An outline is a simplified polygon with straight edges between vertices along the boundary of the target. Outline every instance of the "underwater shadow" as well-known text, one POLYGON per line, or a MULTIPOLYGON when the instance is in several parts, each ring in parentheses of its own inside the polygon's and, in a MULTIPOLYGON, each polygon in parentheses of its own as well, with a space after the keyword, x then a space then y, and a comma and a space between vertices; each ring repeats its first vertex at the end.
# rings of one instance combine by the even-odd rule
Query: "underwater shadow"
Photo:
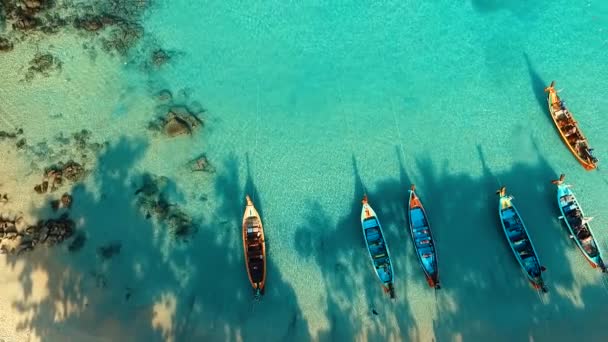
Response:
POLYGON ((295 248, 301 257, 315 262, 321 271, 326 293, 325 314, 329 321, 329 327, 320 333, 319 341, 329 341, 353 340, 363 338, 370 341, 384 341, 399 336, 415 340, 419 334, 407 301, 407 286, 404 281, 408 266, 405 261, 407 236, 404 232, 404 188, 399 181, 392 179, 383 180, 376 183, 373 191, 365 186, 359 171, 356 158, 352 157, 353 178, 353 203, 345 216, 335 219, 323 208, 319 202, 313 201, 307 205, 308 211, 304 217, 305 224, 297 228, 295 248), (396 299, 392 301, 384 291, 372 267, 362 234, 360 219, 361 209, 361 199, 366 193, 381 222, 391 255, 395 274, 395 287, 396 299))
POLYGON ((533 93, 544 117, 552 123, 552 121, 547 111, 548 111, 547 97, 545 95, 544 89, 550 84, 545 82, 534 68, 527 53, 523 53, 525 59, 529 75, 532 89, 532 93, 533 93))
MULTIPOLYGON (((143 157, 148 147, 146 141, 121 138, 99 156, 97 168, 86 182, 73 188, 74 204, 68 213, 77 223, 77 233, 87 237, 78 250, 68 248, 73 241, 67 241, 53 248, 39 247, 30 253, 6 258, 11 265, 24 264, 18 278, 23 286, 24 298, 16 300, 13 305, 24 317, 18 324, 18 330, 26 330, 45 340, 63 340, 67 337, 85 340, 92 336, 114 340, 178 341, 189 340, 261 340, 309 339, 307 324, 302 318, 293 289, 283 279, 269 259, 269 285, 266 296, 259 302, 254 302, 244 266, 240 228, 243 195, 238 176, 238 160, 232 157, 224 163, 213 186, 219 194, 213 201, 200 202, 202 209, 191 218, 199 228, 186 239, 177 239, 167 222, 155 213, 142 209, 138 194, 149 191, 141 186, 145 179, 153 179, 168 203, 173 203, 172 194, 181 194, 180 185, 168 178, 135 171, 134 165, 143 157), (47 276, 45 297, 31 300, 33 278, 43 271, 47 276)), ((34 216, 39 217, 38 209, 33 211, 34 216)))
MULTIPOLYGON (((549 326, 559 318, 564 320, 572 310, 577 310, 569 292, 577 292, 572 266, 565 261, 572 247, 555 218, 556 209, 554 186, 549 183, 556 173, 540 153, 532 139, 537 158, 535 163, 515 163, 509 169, 498 172, 492 172, 480 146, 477 146, 482 172, 480 177, 473 177, 467 174, 453 174, 447 168, 439 169, 429 160, 418 161, 419 168, 425 179, 420 182, 438 206, 429 211, 434 226, 454 228, 437 230, 438 250, 443 287, 438 297, 439 314, 433 325, 436 340, 450 340, 459 339, 465 341, 487 340, 508 341, 551 337, 549 326), (549 293, 541 296, 530 286, 517 263, 502 231, 498 217, 498 199, 495 193, 499 185, 506 185, 508 193, 514 195, 514 201, 525 222, 542 264, 548 268, 544 276, 549 288, 549 293), (518 316, 517 330, 503 324, 518 316), (488 315, 488 307, 492 307, 492 315, 488 315), (437 209, 441 214, 434 216, 437 209)), ((584 297, 585 303, 593 299, 584 297)))

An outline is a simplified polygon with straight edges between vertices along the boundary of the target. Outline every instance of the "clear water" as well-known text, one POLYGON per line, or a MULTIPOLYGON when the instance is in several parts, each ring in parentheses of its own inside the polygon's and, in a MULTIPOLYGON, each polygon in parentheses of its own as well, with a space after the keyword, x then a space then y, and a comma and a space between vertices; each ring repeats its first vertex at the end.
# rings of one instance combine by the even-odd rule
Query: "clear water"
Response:
POLYGON ((78 307, 60 321, 68 329, 106 338, 149 340, 234 340, 259 341, 314 340, 566 341, 585 336, 594 342, 607 339, 602 320, 608 298, 606 278, 588 265, 560 225, 552 179, 565 172, 587 214, 596 217, 591 226, 607 252, 608 219, 602 215, 607 203, 608 179, 604 170, 586 173, 561 142, 547 114, 543 89, 554 79, 600 159, 608 160, 608 128, 603 115, 608 103, 600 91, 607 89, 608 3, 552 1, 391 1, 380 4, 340 2, 200 3, 178 0, 155 3, 143 23, 147 31, 142 48, 154 43, 176 53, 171 63, 157 71, 143 68, 140 48, 123 62, 100 55, 94 62, 80 51, 60 48, 77 44, 68 37, 52 45, 72 60, 59 75, 25 86, 0 89, 9 121, 23 125, 32 141, 55 135, 58 130, 90 128, 98 138, 112 142, 87 183, 76 188, 74 212, 89 234, 86 246, 78 255, 64 253, 36 265, 45 268, 66 267, 69 271, 49 277, 50 296, 23 325, 43 336, 57 334, 56 327, 44 324, 58 313, 54 300, 69 302, 78 307), (170 196, 201 223, 201 229, 189 243, 176 245, 167 240, 161 226, 147 220, 134 209, 132 192, 144 172, 170 177, 170 196), (540 298, 526 282, 498 226, 496 188, 506 184, 527 225, 546 272, 550 293, 540 298), (244 268, 239 228, 246 193, 252 194, 265 222, 269 263, 266 297, 254 303, 244 268), (416 184, 437 240, 442 289, 436 293, 427 287, 406 230, 404 207, 410 183, 416 184), (206 127, 200 135, 170 140, 148 134, 145 123, 158 112, 153 94, 167 87, 185 103, 197 101, 205 108, 206 127), (397 300, 391 301, 384 295, 370 265, 359 225, 360 199, 365 191, 381 219, 394 260, 397 300), (184 164, 199 152, 206 152, 218 171, 213 175, 191 174, 184 164), (121 255, 105 263, 95 259, 96 247, 109 240, 123 241, 121 255), (93 273, 107 276, 106 288, 96 287, 93 273), (125 301, 125 288, 134 289, 131 299, 125 301), (49 119, 48 112, 64 114, 58 119, 49 119), (26 118, 15 112, 30 112, 26 118))

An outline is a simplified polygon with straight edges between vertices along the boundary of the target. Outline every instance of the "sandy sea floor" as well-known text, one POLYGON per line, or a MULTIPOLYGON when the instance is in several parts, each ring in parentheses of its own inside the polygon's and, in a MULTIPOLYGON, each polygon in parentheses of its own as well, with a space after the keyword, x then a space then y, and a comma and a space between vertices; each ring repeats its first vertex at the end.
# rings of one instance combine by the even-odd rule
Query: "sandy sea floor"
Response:
POLYGON ((573 6, 565 1, 482 1, 391 2, 380 5, 291 3, 239 4, 232 2, 204 4, 178 0, 151 2, 140 22, 146 34, 125 55, 105 53, 91 36, 70 28, 58 35, 35 34, 0 56, 0 131, 24 130, 18 139, 0 139, 0 191, 11 199, 0 206, 4 217, 21 217, 29 225, 68 212, 84 245, 73 251, 74 237, 56 246, 39 245, 31 253, 0 255, 0 339, 7 341, 388 341, 604 341, 608 337, 602 321, 608 311, 608 278, 590 267, 560 224, 552 180, 565 172, 587 214, 595 217, 591 224, 601 248, 607 251, 608 176, 604 170, 585 172, 560 141, 547 112, 542 89, 554 79, 601 161, 608 160, 608 126, 603 119, 608 103, 599 91, 607 88, 608 5, 596 0, 573 6), (540 296, 527 284, 498 226, 496 188, 506 184, 527 225, 543 265, 550 293, 540 296), (244 267, 240 227, 245 193, 251 194, 264 220, 268 253, 268 289, 262 301, 254 302, 244 267), (442 290, 428 289, 408 235, 404 207, 410 183, 416 183, 437 240, 442 290), (397 300, 384 295, 369 263, 359 223, 360 200, 365 191, 379 216, 394 260, 397 300), (142 207, 140 191, 146 179, 156 180, 164 199, 191 219, 196 229, 182 239, 176 239, 166 219, 142 207), (150 121, 165 114, 170 105, 197 109, 205 127, 174 138, 147 129, 150 121), (58 192, 35 194, 47 166, 72 159, 82 164, 89 173, 81 182, 67 182, 58 192), (50 52, 62 61, 62 69, 24 80, 30 61, 37 52, 50 52), (191 172, 191 159, 205 153, 215 172, 191 172), (73 196, 72 209, 54 212, 48 204, 66 192, 73 196), (150 52, 160 47, 172 58, 161 67, 150 66, 150 52), (83 147, 72 135, 85 129, 91 132, 83 147), (174 95, 169 104, 157 96, 164 88, 174 95), (15 147, 20 138, 27 139, 24 148, 15 147), (111 257, 100 251, 114 245, 111 257))

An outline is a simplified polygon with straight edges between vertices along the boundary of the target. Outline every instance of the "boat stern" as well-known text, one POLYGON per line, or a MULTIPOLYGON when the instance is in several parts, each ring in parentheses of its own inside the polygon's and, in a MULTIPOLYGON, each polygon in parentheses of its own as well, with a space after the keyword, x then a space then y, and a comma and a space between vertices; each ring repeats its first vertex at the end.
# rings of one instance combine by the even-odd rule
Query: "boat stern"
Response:
POLYGON ((391 299, 395 299, 396 298, 393 283, 391 282, 383 284, 383 288, 385 293, 388 293, 391 299))

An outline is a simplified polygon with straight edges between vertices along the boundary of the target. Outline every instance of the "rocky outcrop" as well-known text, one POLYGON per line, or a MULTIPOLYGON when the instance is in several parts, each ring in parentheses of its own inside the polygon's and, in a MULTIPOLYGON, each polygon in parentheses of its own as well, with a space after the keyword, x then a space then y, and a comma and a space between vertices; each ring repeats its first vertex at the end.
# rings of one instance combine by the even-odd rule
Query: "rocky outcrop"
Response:
POLYGON ((192 172, 200 172, 215 173, 215 168, 209 161, 206 155, 206 154, 203 153, 188 163, 192 172))
POLYGON ((169 137, 175 137, 181 135, 191 135, 194 131, 203 126, 203 121, 194 113, 190 111, 187 107, 181 106, 170 107, 165 116, 149 123, 149 129, 162 132, 169 137))
MULTIPOLYGON (((88 174, 88 173, 81 164, 80 164, 71 160, 65 163, 61 163, 49 167, 44 170, 43 179, 42 183, 38 184, 34 187, 35 193, 42 194, 50 190, 52 192, 60 188, 64 183, 64 179, 73 182, 78 182, 84 179, 88 174)), ((70 202, 71 204, 71 197, 70 202)))
POLYGON ((167 226, 175 239, 186 240, 198 231, 198 227, 187 213, 176 204, 169 203, 163 191, 167 186, 169 181, 166 177, 150 175, 145 175, 142 180, 142 185, 135 192, 137 199, 137 205, 144 214, 147 219, 153 218, 167 226))
POLYGON ((3 215, 0 219, 0 251, 3 253, 20 253, 32 250, 37 246, 41 245, 52 246, 59 244, 68 239, 74 234, 75 226, 74 221, 70 219, 67 213, 55 219, 40 220, 36 225, 28 226, 24 228, 20 228, 25 225, 22 216, 10 218, 3 215))
POLYGON ((8 38, 1 36, 0 37, 0 52, 8 52, 13 50, 14 46, 13 42, 8 38))
POLYGON ((152 52, 152 56, 151 57, 152 63, 155 67, 159 67, 167 63, 171 58, 169 54, 169 53, 162 49, 157 49, 152 52))
MULTIPOLYGON (((33 32, 48 34, 55 34, 69 26, 87 33, 99 35, 103 48, 109 51, 117 51, 124 54, 130 48, 134 46, 143 35, 143 28, 139 23, 150 1, 120 1, 116 0, 86 1, 81 4, 74 4, 70 2, 51 0, 0 0, 0 25, 4 26, 5 22, 12 27, 12 31, 17 35, 33 32)), ((0 51, 9 51, 13 46, 6 44, 5 49, 0 51)))
POLYGON ((38 74, 48 77, 50 73, 56 71, 60 71, 62 67, 62 62, 56 57, 49 53, 37 53, 31 61, 27 72, 25 76, 25 80, 31 80, 38 74))

